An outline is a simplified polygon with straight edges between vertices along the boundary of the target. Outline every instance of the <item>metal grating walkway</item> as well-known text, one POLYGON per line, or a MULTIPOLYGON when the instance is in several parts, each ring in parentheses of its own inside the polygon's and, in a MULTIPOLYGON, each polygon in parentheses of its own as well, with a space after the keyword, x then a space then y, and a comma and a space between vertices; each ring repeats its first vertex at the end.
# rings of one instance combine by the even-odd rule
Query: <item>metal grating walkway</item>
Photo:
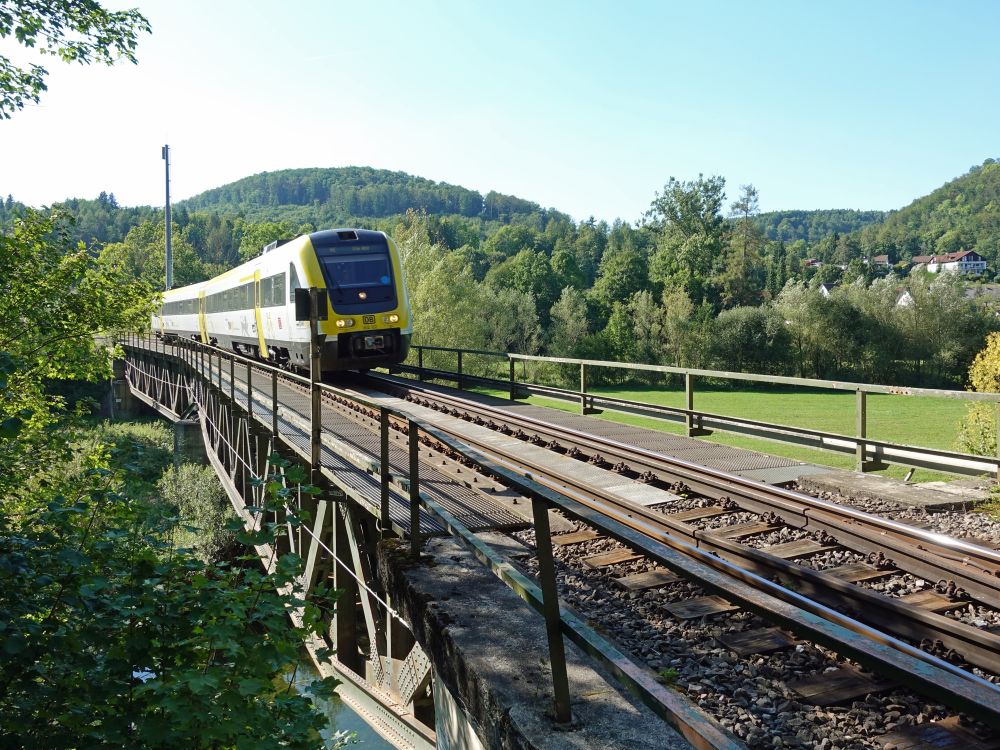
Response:
MULTIPOLYGON (((625 425, 611 421, 530 404, 519 401, 514 402, 468 391, 461 391, 434 383, 418 382, 421 387, 444 394, 460 397, 530 418, 566 427, 687 461, 703 466, 728 472, 767 483, 779 483, 797 480, 798 476, 829 471, 829 467, 823 467, 746 449, 723 445, 651 429, 625 425)), ((404 385, 415 384, 412 380, 404 378, 390 378, 404 385)))
MULTIPOLYGON (((482 494, 469 488, 437 470, 425 461, 420 464, 420 489, 441 505, 471 531, 503 530, 526 527, 526 520, 482 494)), ((279 413, 278 430, 281 437, 297 448, 301 455, 309 456, 309 427, 310 399, 307 393, 278 381, 279 413)), ((355 452, 369 458, 376 468, 380 449, 377 425, 374 432, 347 415, 324 401, 322 408, 323 433, 355 452)), ((321 470, 333 475, 377 511, 380 503, 380 485, 377 477, 344 457, 324 442, 321 452, 321 470)), ((252 378, 254 397, 253 413, 258 420, 270 427, 272 414, 265 401, 270 402, 270 379, 260 375, 252 378)), ((409 498, 390 486, 389 499, 390 518, 404 528, 409 526, 409 498)), ((409 457, 405 440, 400 444, 390 439, 389 449, 390 465, 395 476, 408 477, 409 457)), ((245 367, 236 370, 236 397, 241 406, 246 407, 245 367)), ((421 533, 437 533, 445 531, 434 518, 421 511, 421 533)), ((229 372, 223 367, 223 386, 228 389, 229 372)), ((217 382, 218 368, 213 365, 213 378, 217 382)))

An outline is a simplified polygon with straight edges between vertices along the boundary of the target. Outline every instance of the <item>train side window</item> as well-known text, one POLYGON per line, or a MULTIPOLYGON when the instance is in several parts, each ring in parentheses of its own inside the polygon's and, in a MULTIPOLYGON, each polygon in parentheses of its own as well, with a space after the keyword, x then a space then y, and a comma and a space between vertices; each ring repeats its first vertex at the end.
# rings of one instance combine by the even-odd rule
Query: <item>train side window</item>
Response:
POLYGON ((270 305, 272 290, 272 281, 271 277, 266 277, 260 280, 260 307, 266 307, 270 305))
POLYGON ((300 285, 296 269, 294 263, 289 263, 289 280, 290 280, 288 292, 288 299, 289 303, 294 303, 294 293, 296 289, 300 288, 300 285))
POLYGON ((284 305, 285 289, 285 274, 281 273, 272 277, 273 285, 272 305, 277 306, 284 305))

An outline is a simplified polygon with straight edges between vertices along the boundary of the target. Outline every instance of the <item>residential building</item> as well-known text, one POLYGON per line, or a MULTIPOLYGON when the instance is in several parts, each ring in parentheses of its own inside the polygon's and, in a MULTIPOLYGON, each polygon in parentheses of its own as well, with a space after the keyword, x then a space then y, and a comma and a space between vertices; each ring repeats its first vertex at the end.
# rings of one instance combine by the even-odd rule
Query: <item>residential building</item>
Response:
POLYGON ((988 268, 985 259, 974 251, 960 251, 958 252, 927 256, 913 256, 914 265, 925 265, 927 271, 934 273, 945 271, 976 275, 984 273, 988 268))

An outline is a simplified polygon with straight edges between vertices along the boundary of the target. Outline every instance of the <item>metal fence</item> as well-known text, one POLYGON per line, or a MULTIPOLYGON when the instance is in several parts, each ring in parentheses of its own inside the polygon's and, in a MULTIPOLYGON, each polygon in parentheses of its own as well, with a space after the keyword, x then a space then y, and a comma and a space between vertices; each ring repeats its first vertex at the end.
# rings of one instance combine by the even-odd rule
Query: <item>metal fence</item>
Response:
POLYGON ((407 363, 396 368, 423 379, 437 379, 456 383, 459 387, 482 386, 506 391, 511 399, 537 395, 580 404, 580 414, 598 413, 604 410, 637 415, 682 424, 686 435, 693 437, 708 435, 717 430, 845 454, 854 454, 856 470, 863 472, 883 469, 892 464, 969 476, 999 475, 1000 461, 997 456, 983 456, 932 447, 909 445, 869 436, 868 394, 882 394, 903 398, 944 398, 970 402, 992 403, 1000 417, 1000 394, 929 388, 917 388, 665 366, 414 345, 407 363), (846 434, 699 410, 695 405, 696 383, 700 380, 748 382, 855 393, 854 434, 846 434), (594 393, 589 382, 596 371, 620 370, 675 376, 683 380, 683 407, 666 406, 594 393), (575 390, 552 384, 557 377, 564 380, 568 371, 579 375, 579 388, 575 390))

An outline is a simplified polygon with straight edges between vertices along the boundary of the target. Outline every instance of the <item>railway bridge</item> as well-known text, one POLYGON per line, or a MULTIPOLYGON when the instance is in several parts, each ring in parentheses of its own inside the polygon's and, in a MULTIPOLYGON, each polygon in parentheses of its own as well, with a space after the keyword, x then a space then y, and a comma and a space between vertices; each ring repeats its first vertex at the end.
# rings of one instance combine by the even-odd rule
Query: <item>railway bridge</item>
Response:
MULTIPOLYGON (((799 572, 792 554, 747 553, 733 541, 762 531, 743 528, 724 539, 689 526, 695 519, 749 509, 762 515, 769 530, 784 522, 816 530, 831 546, 842 531, 856 550, 881 554, 886 530, 862 531, 860 517, 847 520, 822 515, 830 509, 793 507, 792 495, 769 495, 760 482, 722 472, 697 473, 687 463, 653 464, 656 453, 636 446, 621 461, 611 455, 623 440, 590 444, 578 430, 568 448, 526 415, 520 427, 504 427, 496 410, 475 415, 391 385, 376 391, 369 382, 325 383, 198 343, 132 335, 121 341, 125 357, 116 364, 115 398, 120 409, 140 401, 200 440, 234 508, 249 529, 260 523, 262 478, 284 480, 276 455, 304 464, 320 494, 297 493, 275 520, 306 518, 308 523, 290 524, 276 548, 257 548, 265 564, 287 551, 304 559, 303 589, 327 582, 342 591, 323 638, 306 645, 320 674, 341 679, 340 696, 396 748, 743 748, 748 744, 725 723, 671 687, 672 669, 655 669, 621 649, 599 626, 560 601, 560 559, 573 544, 605 540, 615 545, 612 563, 644 558, 654 566, 624 585, 640 602, 653 585, 637 580, 692 580, 716 602, 695 617, 742 609, 788 632, 985 724, 1000 725, 1000 691, 982 673, 1000 671, 1000 635, 942 622, 944 616, 863 596, 859 604, 847 584, 878 575, 885 565, 855 566, 854 580, 799 572), (652 510, 682 486, 712 498, 718 507, 674 514, 664 526, 652 510), (977 668, 972 671, 911 644, 927 634, 977 668), (895 629, 884 633, 863 616, 867 606, 879 622, 891 611, 895 629), (569 473, 558 467, 580 454, 581 445, 590 455, 569 473), (625 494, 630 505, 608 500, 625 494)), ((981 567, 952 585, 982 598, 996 597, 1000 555, 966 544, 959 549, 981 567)), ((923 553, 908 555, 900 528, 892 563, 930 578, 948 558, 928 535, 919 537, 923 553)))

